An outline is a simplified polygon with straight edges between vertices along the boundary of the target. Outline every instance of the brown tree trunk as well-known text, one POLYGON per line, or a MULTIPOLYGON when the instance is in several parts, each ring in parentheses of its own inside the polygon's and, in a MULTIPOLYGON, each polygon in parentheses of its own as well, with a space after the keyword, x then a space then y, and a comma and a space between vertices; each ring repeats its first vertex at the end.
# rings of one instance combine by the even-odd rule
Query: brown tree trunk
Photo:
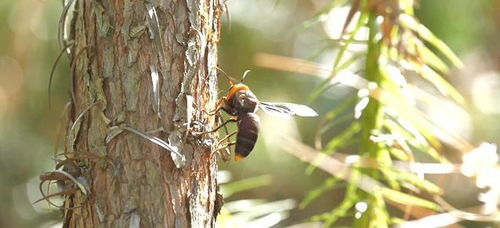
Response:
MULTIPOLYGON (((72 23, 72 75, 73 81, 66 137, 65 156, 74 163, 80 184, 88 186, 89 194, 79 191, 65 198, 65 207, 76 207, 64 211, 65 227, 213 227, 219 209, 216 178, 217 164, 208 140, 202 140, 188 134, 189 123, 197 122, 213 124, 213 118, 204 114, 201 109, 209 110, 214 108, 216 97, 217 44, 219 37, 219 22, 222 6, 218 0, 164 0, 160 1, 104 0, 77 0, 75 4, 74 19, 72 23), (177 169, 169 151, 130 131, 124 130, 125 126, 153 135, 180 148, 180 153, 186 157, 185 165, 177 169), (155 93, 155 69, 159 74, 158 89, 155 93)), ((72 168, 66 165, 65 169, 70 172, 72 168)))

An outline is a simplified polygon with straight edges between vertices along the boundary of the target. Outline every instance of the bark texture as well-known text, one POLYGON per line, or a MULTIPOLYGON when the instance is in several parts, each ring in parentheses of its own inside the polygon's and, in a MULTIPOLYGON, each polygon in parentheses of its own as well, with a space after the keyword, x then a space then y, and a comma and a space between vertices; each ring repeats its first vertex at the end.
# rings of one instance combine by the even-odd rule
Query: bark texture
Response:
MULTIPOLYGON (((72 172, 83 183, 88 182, 88 194, 79 191, 65 198, 65 207, 76 207, 71 210, 64 210, 65 227, 213 227, 219 209, 216 178, 217 165, 210 141, 199 139, 188 134, 189 123, 196 122, 212 124, 214 120, 201 111, 213 109, 216 98, 216 82, 217 44, 219 37, 219 23, 223 8, 219 0, 168 0, 158 1, 106 0, 76 0, 74 18, 71 22, 72 58, 72 74, 73 82, 66 135, 65 156, 72 161, 77 170, 72 172), (121 126, 127 126, 153 135, 179 147, 186 158, 185 166, 176 168, 169 151, 129 131, 123 130, 121 126), (155 74, 156 70, 158 74, 157 88, 155 74)), ((67 172, 72 168, 66 165, 67 172)))

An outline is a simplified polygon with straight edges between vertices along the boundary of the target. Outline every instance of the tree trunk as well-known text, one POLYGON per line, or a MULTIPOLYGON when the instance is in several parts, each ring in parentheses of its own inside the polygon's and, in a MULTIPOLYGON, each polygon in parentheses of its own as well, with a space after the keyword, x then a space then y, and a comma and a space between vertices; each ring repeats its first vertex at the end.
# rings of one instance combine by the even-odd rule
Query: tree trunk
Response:
POLYGON ((217 45, 220 33, 219 21, 223 8, 218 0, 185 0, 135 1, 130 0, 116 1, 80 0, 75 2, 74 18, 71 22, 71 38, 74 42, 71 48, 72 80, 71 102, 69 110, 66 136, 65 155, 79 169, 71 171, 71 167, 66 164, 64 169, 77 177, 81 185, 88 186, 88 194, 78 191, 66 197, 65 207, 75 207, 64 211, 65 227, 213 227, 220 207, 216 179, 217 165, 210 140, 202 140, 189 134, 190 123, 214 124, 214 119, 201 111, 213 109, 217 95, 216 84, 217 45), (169 151, 130 131, 124 130, 124 126, 153 135, 178 147, 186 159, 185 165, 177 169, 169 151), (155 78, 158 70, 158 82, 155 78))

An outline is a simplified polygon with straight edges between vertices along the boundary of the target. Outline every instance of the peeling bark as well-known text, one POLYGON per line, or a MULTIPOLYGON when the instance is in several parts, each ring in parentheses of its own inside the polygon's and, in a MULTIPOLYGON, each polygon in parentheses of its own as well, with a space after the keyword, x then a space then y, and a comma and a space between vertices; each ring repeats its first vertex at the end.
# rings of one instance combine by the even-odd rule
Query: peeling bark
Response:
POLYGON ((213 124, 213 118, 203 113, 201 109, 210 110, 215 106, 216 92, 217 43, 220 35, 219 25, 223 7, 218 0, 188 0, 136 1, 129 0, 119 1, 77 0, 75 4, 75 17, 72 23, 74 44, 72 48, 72 97, 67 126, 65 156, 76 161, 83 178, 88 181, 90 193, 86 196, 80 191, 66 198, 64 206, 76 208, 64 211, 65 227, 213 227, 220 206, 216 180, 217 163, 215 157, 211 154, 212 146, 186 133, 189 120, 213 124), (185 167, 176 168, 168 151, 130 132, 120 130, 120 126, 128 126, 153 135, 182 148, 181 152, 186 158, 185 167), (157 14, 156 28, 154 17, 150 17, 152 10, 157 14), (191 108, 187 96, 193 97, 191 108))

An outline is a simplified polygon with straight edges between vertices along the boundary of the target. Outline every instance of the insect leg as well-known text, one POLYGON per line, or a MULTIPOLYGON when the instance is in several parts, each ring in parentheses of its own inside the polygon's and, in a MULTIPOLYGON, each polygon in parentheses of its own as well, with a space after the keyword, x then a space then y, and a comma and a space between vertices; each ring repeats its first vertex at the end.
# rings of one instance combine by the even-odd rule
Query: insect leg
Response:
POLYGON ((234 136, 238 131, 235 131, 231 133, 226 135, 224 138, 220 139, 218 143, 217 142, 217 147, 221 145, 222 143, 222 142, 226 141, 230 139, 230 137, 234 136))
MULTIPOLYGON (((231 151, 230 146, 225 146, 224 148, 220 149, 220 148, 213 151, 213 154, 216 154, 218 151, 218 154, 220 154, 223 161, 229 161, 231 158, 231 151)), ((229 141, 230 137, 234 135, 237 131, 234 132, 230 134, 228 130, 227 125, 224 125, 225 137, 217 142, 216 147, 214 148, 218 148, 221 145, 223 141, 229 141)), ((221 113, 219 112, 216 117, 217 117, 216 121, 224 122, 224 118, 223 118, 221 113)))
POLYGON ((223 160, 224 161, 229 161, 231 158, 231 152, 230 147, 236 144, 235 142, 231 142, 227 144, 214 150, 212 153, 212 155, 219 154, 223 160), (222 152, 219 152, 220 151, 222 152), (217 153, 218 152, 220 153, 217 153))
MULTIPOLYGON (((229 133, 228 129, 226 125, 224 125, 224 129, 225 135, 229 135, 229 133)), ((218 119, 222 121, 223 123, 224 121, 224 120, 221 114, 219 112, 217 116, 218 118, 218 119)))
POLYGON ((231 117, 231 118, 225 121, 225 122, 214 129, 210 131, 209 132, 209 133, 218 131, 221 128, 226 126, 224 125, 226 125, 231 122, 236 122, 238 121, 237 117, 231 117))
POLYGON ((216 149, 214 152, 218 152, 217 151, 226 149, 236 144, 236 142, 231 142, 221 147, 216 149))
POLYGON ((218 130, 226 125, 231 122, 236 122, 239 120, 235 117, 233 117, 227 120, 223 123, 212 130, 203 132, 197 134, 195 135, 200 136, 206 134, 212 133, 218 131, 218 130))
POLYGON ((216 105, 216 108, 212 111, 208 112, 205 110, 202 111, 206 113, 205 114, 209 115, 213 116, 211 115, 216 115, 222 107, 223 102, 226 102, 227 100, 227 98, 225 97, 223 97, 219 99, 216 105))

